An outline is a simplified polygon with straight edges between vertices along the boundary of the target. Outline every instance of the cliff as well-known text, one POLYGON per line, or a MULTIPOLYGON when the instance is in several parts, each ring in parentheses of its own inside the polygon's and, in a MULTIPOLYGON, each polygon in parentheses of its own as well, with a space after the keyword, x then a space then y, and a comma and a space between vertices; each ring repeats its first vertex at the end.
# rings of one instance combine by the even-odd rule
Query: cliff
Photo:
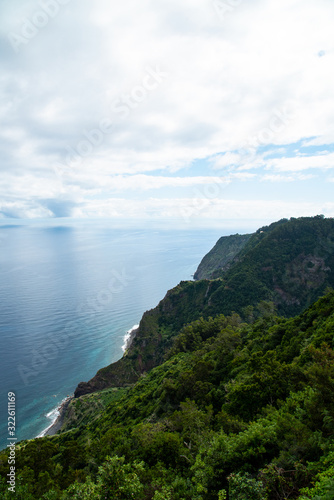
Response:
MULTIPOLYGON (((117 498, 195 500, 217 500, 221 498, 243 498, 260 500, 333 498, 333 458, 334 366, 333 336, 334 318, 334 294, 332 290, 296 318, 281 318, 263 309, 264 314, 251 324, 242 323, 236 315, 192 322, 181 330, 166 361, 152 370, 131 387, 97 392, 72 400, 67 411, 65 426, 60 434, 18 443, 16 447, 17 496, 26 500, 49 499, 55 500, 117 498)), ((10 452, 8 448, 0 452, 0 497, 8 500, 6 479, 10 452)))
POLYGON ((233 235, 221 237, 209 253, 205 255, 198 267, 194 275, 194 280, 209 279, 214 278, 217 271, 223 271, 228 269, 228 265, 241 251, 249 240, 252 234, 248 234, 242 235, 237 234, 233 235))
POLYGON ((300 313, 325 292, 326 288, 334 286, 334 220, 317 217, 282 220, 260 229, 255 234, 242 236, 238 235, 221 239, 203 260, 197 274, 208 273, 219 276, 215 279, 181 282, 178 286, 169 291, 157 307, 144 313, 135 337, 126 354, 118 361, 102 369, 88 382, 81 382, 75 392, 75 397, 110 387, 124 387, 137 381, 139 377, 162 363, 166 358, 176 336, 182 326, 201 317, 206 318, 220 314, 229 315, 235 311, 247 320, 253 309, 262 301, 270 301, 281 315, 289 317, 300 313))
MULTIPOLYGON (((333 283, 334 228, 332 219, 317 217, 285 220, 260 229, 250 237, 242 249, 223 268, 217 254, 217 279, 182 282, 167 294, 157 307, 145 313, 132 344, 121 360, 99 371, 91 381, 79 385, 78 391, 91 393, 69 401, 61 432, 52 436, 21 442, 16 444, 17 495, 26 500, 45 498, 55 500, 116 498, 195 500, 217 500, 221 498, 248 498, 260 500, 334 498, 333 416, 334 412, 334 290, 329 290, 308 308, 307 303, 333 283), (294 310, 301 311, 294 318, 289 315, 294 310), (239 311, 228 315, 226 311, 239 311)), ((0 498, 9 499, 6 482, 11 449, 7 448, 0 453, 0 498)))

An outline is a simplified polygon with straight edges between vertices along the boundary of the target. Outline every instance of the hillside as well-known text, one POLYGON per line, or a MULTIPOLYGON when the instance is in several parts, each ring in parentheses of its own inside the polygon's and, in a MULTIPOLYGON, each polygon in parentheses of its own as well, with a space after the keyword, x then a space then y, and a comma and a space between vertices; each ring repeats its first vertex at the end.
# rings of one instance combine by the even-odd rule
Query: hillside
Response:
MULTIPOLYGON (((18 476, 17 497, 23 499, 67 500, 71 499, 96 500, 120 498, 164 500, 281 500, 288 498, 303 500, 332 498, 334 482, 334 381, 334 292, 329 292, 298 317, 288 319, 275 316, 269 309, 262 308, 262 315, 251 324, 242 322, 236 314, 230 317, 220 315, 213 319, 196 321, 183 328, 175 338, 166 360, 130 388, 87 396, 72 401, 69 421, 74 427, 59 435, 19 443, 16 452, 16 463, 18 476)), ((0 453, 0 475, 5 479, 8 450, 0 453)), ((0 485, 1 498, 10 498, 3 479, 0 485)))
POLYGON ((260 229, 252 235, 247 235, 244 239, 238 235, 219 241, 214 248, 202 262, 209 266, 212 272, 220 275, 216 279, 182 282, 176 287, 168 292, 158 306, 144 314, 135 338, 127 353, 118 361, 102 369, 88 382, 81 382, 74 393, 76 397, 112 386, 117 387, 133 383, 142 375, 163 362, 175 336, 182 326, 201 317, 206 318, 220 314, 228 315, 235 311, 246 320, 254 314, 252 309, 262 301, 271 301, 279 314, 287 317, 295 315, 301 312, 323 294, 327 287, 334 287, 334 220, 318 217, 282 220, 260 229), (238 246, 239 251, 231 260, 232 248, 235 252, 238 246), (223 271, 220 263, 229 261, 223 271))
MULTIPOLYGON (((99 371, 91 381, 79 384, 76 395, 68 406, 62 431, 56 435, 18 443, 16 447, 16 498, 27 500, 103 500, 135 498, 141 500, 326 500, 334 498, 334 292, 328 288, 333 285, 334 253, 334 220, 317 217, 278 221, 255 232, 222 270, 220 256, 215 251, 218 278, 182 282, 167 294, 157 307, 144 313, 135 339, 121 360, 99 371)), ((0 498, 7 500, 13 497, 7 486, 9 448, 0 452, 0 498)))
POLYGON ((239 254, 246 244, 252 235, 250 234, 242 235, 237 234, 233 235, 221 237, 209 253, 205 255, 198 267, 194 275, 194 280, 211 279, 215 277, 214 275, 216 271, 224 271, 229 263, 233 260, 235 256, 239 254))
POLYGON ((249 240, 243 249, 235 258, 228 269, 220 274, 223 283, 212 296, 210 302, 212 314, 219 308, 226 314, 233 310, 240 311, 245 304, 254 305, 261 300, 269 300, 273 301, 279 313, 286 316, 291 316, 299 313, 318 298, 328 286, 332 287, 334 283, 334 220, 319 216, 312 218, 306 218, 283 220, 258 230, 249 240))

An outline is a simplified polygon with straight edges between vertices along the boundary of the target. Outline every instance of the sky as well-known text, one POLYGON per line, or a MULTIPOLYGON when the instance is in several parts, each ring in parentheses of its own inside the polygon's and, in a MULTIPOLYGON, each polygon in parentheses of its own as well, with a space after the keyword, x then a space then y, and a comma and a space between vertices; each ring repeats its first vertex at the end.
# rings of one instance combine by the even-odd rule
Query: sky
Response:
POLYGON ((181 226, 213 227, 224 221, 274 221, 282 218, 317 215, 334 216, 334 36, 334 0, 136 0, 0 0, 0 219, 90 218, 110 218, 121 223, 126 221, 150 223, 172 221, 181 226))

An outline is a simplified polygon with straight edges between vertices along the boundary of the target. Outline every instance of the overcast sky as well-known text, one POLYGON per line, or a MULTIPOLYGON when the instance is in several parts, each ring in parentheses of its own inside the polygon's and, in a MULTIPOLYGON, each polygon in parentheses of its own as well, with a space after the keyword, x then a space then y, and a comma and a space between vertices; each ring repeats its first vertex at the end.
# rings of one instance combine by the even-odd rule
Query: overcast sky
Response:
POLYGON ((334 36, 334 0, 52 0, 0 0, 1 65, 0 82, 1 217, 8 218, 78 217, 83 218, 110 217, 116 220, 176 220, 184 224, 211 226, 222 220, 275 220, 285 217, 322 214, 334 217, 334 36))

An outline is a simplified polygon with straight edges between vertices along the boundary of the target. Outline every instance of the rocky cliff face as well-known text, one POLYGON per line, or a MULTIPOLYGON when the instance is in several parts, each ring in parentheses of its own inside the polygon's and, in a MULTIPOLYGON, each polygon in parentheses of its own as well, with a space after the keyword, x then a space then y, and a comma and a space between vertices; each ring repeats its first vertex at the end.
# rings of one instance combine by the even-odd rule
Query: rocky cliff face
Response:
POLYGON ((165 360, 165 355, 171 347, 176 334, 183 325, 199 317, 204 305, 208 303, 209 297, 208 290, 215 290, 210 281, 189 282, 180 282, 177 287, 167 292, 165 298, 153 309, 145 312, 141 320, 135 336, 125 355, 119 361, 99 370, 95 376, 88 382, 80 382, 75 391, 75 397, 110 387, 122 387, 136 382, 138 378, 165 360))
POLYGON ((169 291, 157 307, 144 314, 133 342, 122 359, 102 369, 88 382, 81 382, 75 392, 75 397, 109 387, 121 387, 136 382, 139 377, 163 362, 176 336, 183 325, 200 318, 235 312, 244 316, 246 307, 255 306, 262 301, 273 301, 280 315, 291 316, 298 314, 321 296, 327 287, 334 287, 334 220, 318 217, 283 220, 260 229, 252 235, 238 235, 220 240, 215 247, 202 262, 196 275, 201 276, 218 274, 218 279, 181 282, 178 286, 169 291))
POLYGON ((225 271, 228 267, 229 263, 239 254, 249 240, 252 234, 241 235, 235 234, 236 235, 225 236, 219 239, 216 244, 209 253, 205 255, 198 267, 194 275, 194 280, 208 279, 212 279, 217 271, 225 271))

